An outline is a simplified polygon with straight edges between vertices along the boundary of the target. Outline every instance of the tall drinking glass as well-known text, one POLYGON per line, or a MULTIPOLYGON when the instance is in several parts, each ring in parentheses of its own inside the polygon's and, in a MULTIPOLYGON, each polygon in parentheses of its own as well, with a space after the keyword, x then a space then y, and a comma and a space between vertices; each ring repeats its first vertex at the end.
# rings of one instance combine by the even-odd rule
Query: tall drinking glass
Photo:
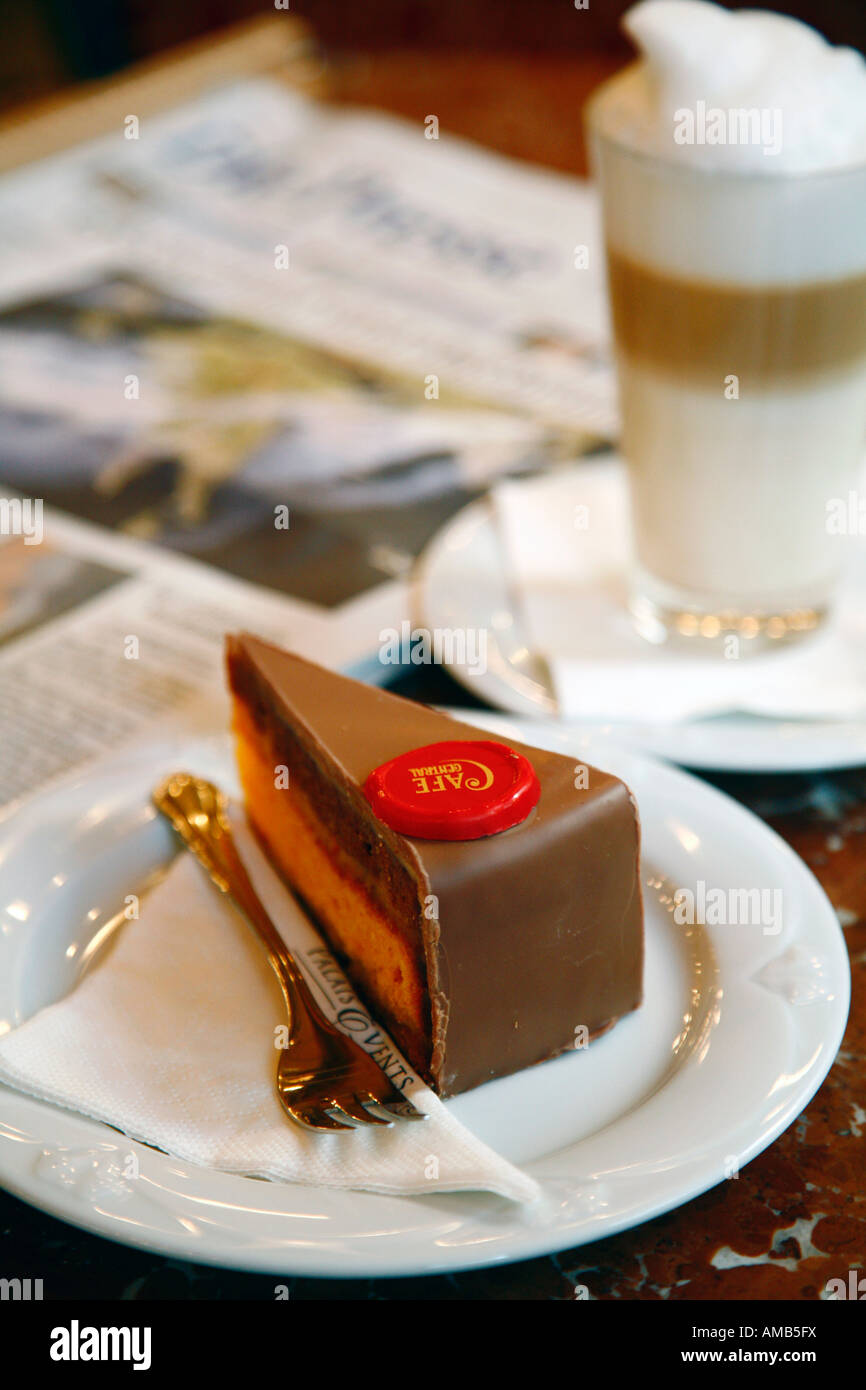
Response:
POLYGON ((638 628, 653 641, 689 637, 697 646, 735 631, 752 650, 813 631, 826 616, 846 548, 839 539, 856 493, 859 463, 866 440, 866 167, 803 174, 715 171, 638 151, 600 131, 591 102, 589 122, 594 168, 601 191, 622 423, 622 445, 629 472, 634 552, 630 603, 638 628))

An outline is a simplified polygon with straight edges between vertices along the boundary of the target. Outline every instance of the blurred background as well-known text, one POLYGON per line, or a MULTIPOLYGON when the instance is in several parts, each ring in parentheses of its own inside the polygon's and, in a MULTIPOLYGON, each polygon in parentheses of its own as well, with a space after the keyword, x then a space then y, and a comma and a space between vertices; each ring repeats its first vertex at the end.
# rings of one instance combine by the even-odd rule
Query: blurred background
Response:
MULTIPOLYGON (((544 471, 615 440, 617 421, 600 256, 575 276, 574 243, 599 244, 580 114, 585 99, 631 55, 619 27, 623 0, 391 0, 279 0, 270 6, 250 0, 0 0, 0 175, 4 262, 0 270, 0 485, 37 495, 68 513, 162 545, 328 610, 402 576, 442 523, 499 477, 544 471), (274 531, 272 508, 292 506, 292 532, 274 531), (283 279, 274 248, 292 242, 292 276, 283 279), (116 385, 131 373, 141 397, 123 398, 116 385), (538 178, 530 164, 572 178, 538 178)), ((769 0, 769 7, 800 15, 835 43, 866 44, 866 6, 859 0, 769 0)))
MULTIPOLYGON (((590 0, 576 24, 573 0, 379 0, 367 5, 351 0, 286 0, 285 9, 307 23, 325 58, 329 92, 334 99, 380 106, 416 119, 441 102, 446 85, 454 130, 507 153, 568 170, 583 168, 583 147, 574 100, 576 79, 582 92, 620 64, 629 52, 617 26, 629 0, 590 0)), ((0 52, 0 110, 55 93, 71 84, 93 81, 243 20, 259 18, 278 8, 255 0, 186 0, 182 5, 153 0, 1 0, 3 42, 0 52)), ((763 0, 762 8, 793 14, 815 25, 831 42, 866 49, 866 7, 861 0, 763 0)), ((742 0, 729 0, 729 9, 757 7, 742 0)))
MULTIPOLYGON (((574 176, 587 174, 581 110, 591 91, 630 57, 619 26, 625 0, 425 0, 287 0, 270 5, 252 0, 0 0, 0 175, 0 284, 0 485, 39 496, 67 513, 173 549, 327 610, 402 576, 445 520, 499 477, 550 469, 616 439, 617 424, 600 256, 576 276, 573 247, 597 241, 595 200, 578 178, 539 178, 530 165, 574 176), (277 502, 292 509, 291 532, 275 532, 271 517, 277 502), (273 250, 291 241, 292 276, 283 279, 273 250), (442 398, 429 407, 430 372, 442 373, 442 398), (131 372, 142 391, 132 402, 117 387, 131 372), (442 127, 436 144, 424 137, 432 112, 442 127)), ((866 7, 861 0, 769 0, 768 7, 797 13, 836 43, 866 45, 866 7)), ((30 593, 34 559, 21 551, 30 593)))

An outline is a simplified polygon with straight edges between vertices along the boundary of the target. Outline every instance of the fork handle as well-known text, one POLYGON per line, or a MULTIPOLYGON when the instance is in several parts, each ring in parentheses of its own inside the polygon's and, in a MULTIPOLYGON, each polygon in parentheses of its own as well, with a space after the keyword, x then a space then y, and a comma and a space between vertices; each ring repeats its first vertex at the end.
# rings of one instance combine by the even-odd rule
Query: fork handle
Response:
POLYGON ((204 868, 217 888, 234 902, 259 937, 278 979, 288 1007, 290 1038, 292 1044, 313 1037, 322 1030, 332 1031, 334 1026, 323 1014, 291 952, 280 935, 256 892, 238 852, 234 835, 228 819, 226 797, 212 783, 186 774, 176 774, 166 780, 153 794, 154 804, 167 818, 184 843, 204 868))

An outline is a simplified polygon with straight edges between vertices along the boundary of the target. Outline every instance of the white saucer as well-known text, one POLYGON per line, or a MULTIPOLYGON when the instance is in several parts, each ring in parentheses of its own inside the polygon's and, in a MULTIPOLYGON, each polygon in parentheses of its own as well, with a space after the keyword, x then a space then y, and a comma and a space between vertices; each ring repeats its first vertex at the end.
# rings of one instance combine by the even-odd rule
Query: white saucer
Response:
MULTIPOLYGON (((557 715, 557 705, 546 661, 533 653, 519 605, 510 585, 491 502, 486 497, 463 508, 431 540, 417 564, 413 588, 413 610, 419 625, 434 630, 466 629, 486 633, 486 669, 480 672, 458 657, 445 663, 451 674, 481 700, 504 710, 537 719, 557 715)), ((571 721, 576 735, 593 734, 688 767, 712 770, 776 773, 852 767, 866 763, 866 719, 784 719, 733 713, 675 723, 571 721)), ((572 508, 573 474, 562 473, 563 507, 572 508)), ((857 612, 866 610, 866 565, 860 563, 855 572, 864 593, 857 612)), ((592 678, 591 657, 587 663, 587 680, 592 678)), ((603 481, 603 470, 596 464, 595 475, 603 481)))
MULTIPOLYGON (((423 1274, 528 1258, 613 1234, 687 1201, 747 1164, 798 1116, 825 1076, 840 1044, 848 1009, 849 971, 842 933, 826 896, 802 862, 777 836, 733 801, 673 768, 587 740, 577 748, 566 730, 492 716, 490 726, 507 737, 538 742, 592 760, 628 779, 642 812, 647 916, 645 1003, 592 1046, 462 1096, 449 1103, 469 1128, 542 1181, 547 1201, 532 1212, 485 1193, 404 1198, 273 1183, 203 1169, 132 1141, 96 1122, 0 1086, 0 1183, 27 1201, 76 1225, 116 1240, 195 1261, 263 1271, 336 1276, 423 1274), (766 934, 761 925, 679 927, 672 916, 670 894, 701 880, 711 887, 780 890, 784 909, 780 933, 766 934), (129 1152, 137 1155, 139 1176, 127 1177, 129 1152)), ((234 785, 229 743, 188 741, 157 744, 48 791, 0 821, 0 1028, 9 1028, 73 987, 86 946, 110 923, 128 893, 142 889, 173 851, 169 833, 150 808, 148 791, 160 776, 181 765, 234 785)))

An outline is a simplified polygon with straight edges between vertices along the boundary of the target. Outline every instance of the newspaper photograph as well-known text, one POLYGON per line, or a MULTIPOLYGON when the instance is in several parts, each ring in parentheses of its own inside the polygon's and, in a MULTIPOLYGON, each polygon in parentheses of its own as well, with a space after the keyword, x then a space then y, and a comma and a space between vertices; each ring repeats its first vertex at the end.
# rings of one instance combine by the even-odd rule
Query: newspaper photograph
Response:
POLYGON ((291 629, 294 648, 383 683, 400 667, 376 660, 382 631, 405 630, 410 620, 407 578, 417 555, 446 519, 499 478, 549 470, 608 437, 614 422, 594 198, 585 186, 384 116, 328 110, 274 82, 258 79, 237 84, 6 177, 0 189, 0 468, 0 695, 4 728, 0 801, 8 801, 219 686, 220 641, 231 614, 262 631, 291 629), (46 533, 35 546, 14 499, 45 507, 46 533), (18 753, 39 729, 52 730, 24 777, 18 753), (138 640, 138 656, 116 661, 126 638, 138 640))

